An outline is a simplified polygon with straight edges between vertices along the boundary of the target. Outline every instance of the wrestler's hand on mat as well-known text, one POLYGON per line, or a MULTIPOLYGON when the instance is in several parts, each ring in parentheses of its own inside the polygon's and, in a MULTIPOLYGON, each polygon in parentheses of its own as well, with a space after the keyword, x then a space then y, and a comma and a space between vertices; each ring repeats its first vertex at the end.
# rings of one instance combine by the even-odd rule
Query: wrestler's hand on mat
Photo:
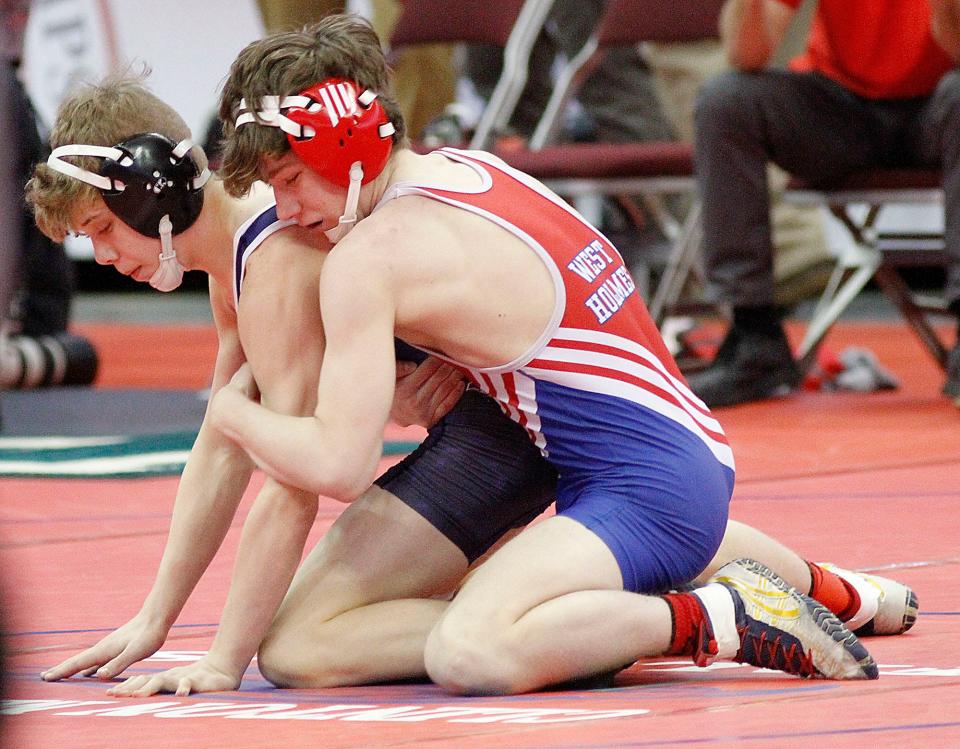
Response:
POLYGON ((185 696, 192 693, 236 690, 240 685, 241 677, 225 672, 205 658, 195 663, 154 674, 145 674, 133 676, 106 691, 111 696, 147 697, 161 692, 174 693, 178 696, 185 696))
POLYGON ((56 681, 80 673, 85 676, 95 675, 102 680, 110 679, 121 673, 129 666, 154 654, 163 645, 169 628, 138 617, 136 617, 102 639, 97 644, 66 660, 41 674, 41 678, 46 681, 56 681))
POLYGON ((450 410, 462 396, 466 385, 462 372, 435 357, 429 357, 419 365, 408 361, 397 361, 397 376, 394 400, 391 415, 393 421, 402 426, 417 424, 428 428, 432 426, 450 410))

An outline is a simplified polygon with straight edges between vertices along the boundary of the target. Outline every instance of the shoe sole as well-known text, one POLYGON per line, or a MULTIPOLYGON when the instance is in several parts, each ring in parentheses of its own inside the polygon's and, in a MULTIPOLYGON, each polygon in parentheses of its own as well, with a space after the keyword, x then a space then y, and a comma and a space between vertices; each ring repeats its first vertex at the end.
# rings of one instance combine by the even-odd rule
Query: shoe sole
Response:
POLYGON ((741 559, 722 568, 711 580, 726 584, 739 594, 745 607, 750 606, 755 610, 747 614, 750 618, 773 627, 797 639, 803 647, 805 653, 812 653, 812 661, 820 678, 851 680, 869 680, 878 678, 879 674, 876 662, 860 642, 829 609, 792 587, 766 566, 754 560, 741 559), (768 585, 758 585, 757 577, 768 585))

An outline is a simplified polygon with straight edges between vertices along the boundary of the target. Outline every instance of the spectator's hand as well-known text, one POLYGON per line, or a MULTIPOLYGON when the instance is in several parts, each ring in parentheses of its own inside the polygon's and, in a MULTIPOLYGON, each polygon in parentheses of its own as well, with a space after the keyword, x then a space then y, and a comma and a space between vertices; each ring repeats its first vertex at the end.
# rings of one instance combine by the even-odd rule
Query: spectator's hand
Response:
POLYGON ((237 690, 242 678, 228 673, 210 662, 208 657, 186 666, 178 667, 156 674, 145 674, 133 676, 122 683, 108 690, 107 694, 114 696, 147 697, 161 692, 173 693, 177 696, 186 696, 192 693, 237 690))
POLYGON ((462 373, 448 364, 434 357, 429 357, 419 365, 408 361, 397 361, 397 379, 393 406, 391 412, 391 419, 401 426, 416 424, 429 428, 447 413, 461 397, 466 386, 462 373))
POLYGON ((931 33, 939 45, 956 61, 960 56, 960 0, 931 0, 930 4, 931 12, 931 33))
POLYGON ((46 681, 55 681, 81 673, 85 676, 95 675, 104 680, 110 679, 121 673, 131 665, 152 655, 163 645, 168 631, 167 627, 148 621, 139 615, 102 639, 97 644, 66 660, 41 674, 41 678, 46 681))

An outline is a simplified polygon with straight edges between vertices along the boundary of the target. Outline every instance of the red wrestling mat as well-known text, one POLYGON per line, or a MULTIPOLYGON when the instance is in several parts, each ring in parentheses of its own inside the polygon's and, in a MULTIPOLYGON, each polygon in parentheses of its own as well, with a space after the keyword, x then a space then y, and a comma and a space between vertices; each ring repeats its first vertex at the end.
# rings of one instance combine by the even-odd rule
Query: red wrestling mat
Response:
MULTIPOLYGON (((865 640, 881 668, 881 679, 867 683, 810 682, 728 663, 700 670, 683 661, 654 660, 621 673, 610 690, 540 693, 510 698, 456 698, 424 683, 330 690, 275 690, 251 667, 239 692, 132 700, 110 699, 99 681, 82 679, 43 684, 36 674, 124 622, 136 611, 152 579, 164 542, 175 485, 174 478, 127 481, 0 480, 0 571, 7 594, 8 699, 2 732, 9 747, 136 745, 142 747, 519 747, 665 747, 695 745, 742 747, 960 746, 960 581, 960 490, 960 413, 938 395, 942 376, 902 326, 845 325, 831 335, 832 345, 865 344, 902 380, 899 392, 863 395, 806 393, 789 399, 718 412, 738 456, 738 485, 731 514, 783 539, 810 558, 893 575, 916 588, 922 610, 917 624, 906 636, 865 640)), ((133 672, 159 670, 195 658, 209 646, 226 591, 242 516, 160 652, 133 672)), ((323 501, 314 537, 318 537, 338 515, 340 505, 323 501)))
POLYGON ((104 387, 134 387, 196 390, 209 387, 217 349, 217 337, 213 325, 152 325, 148 326, 87 323, 75 326, 76 331, 90 340, 98 352, 100 366, 95 384, 104 387))

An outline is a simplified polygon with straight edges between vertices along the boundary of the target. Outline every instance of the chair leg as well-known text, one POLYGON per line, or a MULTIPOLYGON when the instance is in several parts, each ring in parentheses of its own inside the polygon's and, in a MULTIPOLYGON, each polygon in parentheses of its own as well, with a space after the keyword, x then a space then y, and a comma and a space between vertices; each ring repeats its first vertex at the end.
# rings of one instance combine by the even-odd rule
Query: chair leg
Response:
POLYGON ((930 324, 924 312, 915 302, 912 293, 899 274, 893 269, 888 266, 881 264, 877 270, 874 277, 878 285, 886 296, 895 304, 906 321, 939 365, 945 370, 947 366, 948 351, 939 336, 930 324))
POLYGON ((644 205, 650 213, 659 228, 669 242, 676 242, 682 230, 682 225, 666 206, 667 198, 664 194, 645 192, 640 196, 644 205))
POLYGON ((673 246, 670 257, 649 306, 651 316, 656 324, 660 327, 670 308, 676 304, 695 265, 700 244, 700 203, 697 201, 691 206, 673 246))
POLYGON ((798 365, 802 373, 806 373, 812 365, 819 347, 829 329, 874 275, 881 264, 879 253, 871 248, 861 247, 854 260, 842 260, 843 265, 838 266, 838 272, 847 278, 841 283, 834 283, 833 279, 818 303, 798 352, 798 365))

